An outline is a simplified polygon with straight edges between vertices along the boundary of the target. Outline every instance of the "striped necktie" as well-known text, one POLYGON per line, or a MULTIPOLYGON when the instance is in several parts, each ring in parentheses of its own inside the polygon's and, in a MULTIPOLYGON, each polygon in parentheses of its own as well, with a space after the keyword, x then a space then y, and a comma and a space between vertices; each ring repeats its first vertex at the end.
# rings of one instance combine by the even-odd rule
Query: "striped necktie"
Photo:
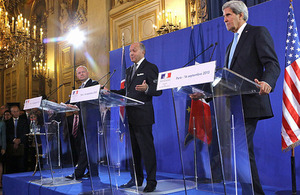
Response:
POLYGON ((75 139, 77 136, 79 121, 79 115, 75 114, 74 116, 73 125, 73 129, 72 134, 74 137, 75 139))
POLYGON ((82 83, 80 87, 79 88, 79 89, 84 88, 85 84, 86 83, 82 83))

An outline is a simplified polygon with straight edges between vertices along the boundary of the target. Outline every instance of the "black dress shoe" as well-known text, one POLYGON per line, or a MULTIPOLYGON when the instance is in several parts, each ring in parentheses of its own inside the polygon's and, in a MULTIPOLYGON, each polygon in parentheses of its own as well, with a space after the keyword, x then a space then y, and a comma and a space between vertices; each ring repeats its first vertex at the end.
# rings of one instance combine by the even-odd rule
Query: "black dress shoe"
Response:
POLYGON ((75 178, 74 174, 70 174, 72 175, 65 176, 65 178, 70 179, 74 180, 73 179, 75 178))
POLYGON ((86 179, 90 178, 90 173, 88 172, 85 174, 84 174, 82 178, 86 179))
MULTIPOLYGON (((136 185, 135 182, 134 178, 133 180, 132 178, 128 183, 121 185, 120 188, 129 188, 136 185)), ((143 182, 143 180, 139 181, 138 182, 138 186, 142 186, 143 182)))
POLYGON ((76 179, 75 180, 83 178, 81 177, 83 176, 79 177, 81 176, 76 176, 73 174, 69 175, 64 177, 70 179, 74 180, 72 179, 76 179))
POLYGON ((152 183, 147 183, 146 187, 144 188, 143 192, 153 192, 156 188, 156 184, 152 183))

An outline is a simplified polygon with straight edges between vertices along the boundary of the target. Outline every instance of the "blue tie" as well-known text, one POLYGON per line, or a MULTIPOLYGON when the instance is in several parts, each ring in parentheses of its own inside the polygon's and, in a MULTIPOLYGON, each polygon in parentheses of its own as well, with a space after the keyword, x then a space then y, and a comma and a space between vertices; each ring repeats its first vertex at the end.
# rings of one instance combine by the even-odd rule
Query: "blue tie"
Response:
POLYGON ((17 129, 18 119, 15 119, 14 124, 14 136, 16 139, 17 135, 17 129))
POLYGON ((234 52, 235 52, 235 50, 237 43, 238 37, 238 33, 234 33, 234 37, 232 45, 230 51, 228 65, 229 70, 231 65, 231 64, 234 52))

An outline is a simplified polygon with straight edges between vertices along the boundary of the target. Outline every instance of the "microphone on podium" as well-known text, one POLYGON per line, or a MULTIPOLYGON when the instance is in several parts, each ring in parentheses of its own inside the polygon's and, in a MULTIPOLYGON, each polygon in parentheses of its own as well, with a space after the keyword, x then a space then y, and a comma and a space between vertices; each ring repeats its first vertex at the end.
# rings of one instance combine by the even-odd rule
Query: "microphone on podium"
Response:
POLYGON ((99 82, 105 77, 111 73, 110 71, 107 73, 98 80, 97 82, 99 82))
POLYGON ((49 97, 59 90, 62 86, 66 84, 67 83, 63 83, 61 84, 55 89, 46 96, 47 98, 46 99, 48 99, 48 97, 49 97))
POLYGON ((218 45, 218 42, 215 42, 214 46, 213 51, 209 60, 210 62, 211 60, 213 55, 217 45, 218 45))
POLYGON ((182 67, 185 67, 190 63, 195 60, 195 59, 201 55, 209 49, 215 45, 213 44, 212 44, 204 50, 191 60, 182 67))
POLYGON ((110 74, 110 75, 106 82, 105 82, 103 86, 101 86, 101 89, 105 89, 104 88, 110 80, 116 71, 116 70, 115 68, 112 74, 110 74))

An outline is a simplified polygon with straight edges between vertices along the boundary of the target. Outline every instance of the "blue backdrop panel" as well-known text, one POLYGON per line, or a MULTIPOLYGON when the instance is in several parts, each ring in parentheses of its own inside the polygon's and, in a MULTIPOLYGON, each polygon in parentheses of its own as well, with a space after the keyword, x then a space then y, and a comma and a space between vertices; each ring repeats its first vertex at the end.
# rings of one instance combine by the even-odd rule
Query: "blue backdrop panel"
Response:
MULTIPOLYGON (((290 189, 291 183, 290 158, 291 154, 290 152, 285 153, 281 151, 281 128, 282 106, 282 94, 283 76, 285 65, 285 46, 287 23, 287 16, 289 1, 285 0, 274 0, 249 8, 249 24, 266 26, 269 30, 274 40, 275 48, 282 71, 277 83, 275 90, 271 95, 271 101, 275 117, 265 120, 259 122, 254 139, 256 159, 262 184, 290 189)), ((161 96, 154 98, 154 103, 156 122, 153 128, 154 139, 157 152, 158 171, 169 172, 180 172, 181 168, 178 152, 177 138, 172 98, 170 90, 165 90, 161 96)), ((143 42, 146 47, 146 58, 151 62, 157 65, 160 72, 182 67, 185 64, 189 61, 189 52, 191 28, 187 28, 176 32, 154 38, 143 42)), ((223 21, 223 16, 208 22, 194 26, 194 42, 197 55, 212 43, 218 42, 215 52, 212 59, 217 61, 217 67, 223 67, 225 52, 227 46, 231 41, 233 37, 232 33, 227 31, 223 21)), ((111 81, 111 89, 117 89, 120 87, 121 71, 121 48, 110 52, 110 70, 117 70, 111 81)), ((295 149, 298 186, 300 179, 300 159, 300 146, 295 149)), ((300 1, 294 1, 296 21, 300 27, 300 1)), ((213 49, 210 49, 197 59, 198 62, 205 62, 209 60, 213 49)), ((125 47, 126 53, 126 63, 128 67, 132 64, 129 57, 129 46, 125 47)), ((180 111, 179 117, 185 117, 185 105, 183 105, 180 111)), ((181 135, 185 133, 184 125, 180 124, 181 135)), ((118 118, 118 112, 112 112, 112 117, 118 118)), ((186 103, 183 100, 182 104, 186 103)))

